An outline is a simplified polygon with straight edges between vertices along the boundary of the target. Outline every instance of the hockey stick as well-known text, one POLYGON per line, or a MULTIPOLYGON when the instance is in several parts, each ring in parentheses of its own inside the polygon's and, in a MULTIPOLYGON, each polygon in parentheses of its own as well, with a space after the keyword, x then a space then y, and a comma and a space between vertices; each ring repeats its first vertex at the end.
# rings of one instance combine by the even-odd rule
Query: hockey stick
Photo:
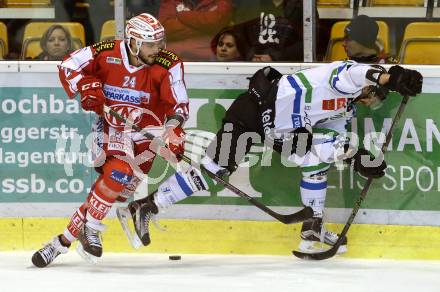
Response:
MULTIPOLYGON (((274 211, 239 189, 207 169, 202 165, 198 165, 200 170, 204 172, 216 181, 222 184, 227 188, 239 196, 245 199, 250 203, 274 218, 281 222, 285 224, 290 224, 305 221, 313 216, 313 209, 310 207, 306 207, 295 213, 286 215, 280 214, 274 211)), ((104 111, 120 121, 131 127, 138 132, 139 132, 145 137, 152 140, 156 138, 153 134, 149 133, 132 122, 119 114, 106 105, 104 105, 104 111)), ((190 165, 194 165, 194 162, 188 157, 183 154, 179 157, 190 165)), ((166 144, 161 146, 166 147, 166 144)))
MULTIPOLYGON (((334 245, 329 249, 325 251, 321 252, 313 253, 306 253, 297 251, 293 251, 293 254, 297 257, 302 259, 313 260, 324 260, 332 257, 336 254, 344 239, 350 227, 353 222, 356 215, 359 210, 362 203, 365 198, 368 191, 373 181, 373 178, 368 178, 367 182, 362 190, 358 199, 355 204, 351 213, 338 239, 334 245)), ((405 95, 402 100, 400 104, 399 108, 395 116, 391 126, 386 136, 385 142, 382 146, 381 150, 384 155, 389 144, 392 138, 393 132, 395 126, 398 122, 406 106, 410 96, 405 95)))

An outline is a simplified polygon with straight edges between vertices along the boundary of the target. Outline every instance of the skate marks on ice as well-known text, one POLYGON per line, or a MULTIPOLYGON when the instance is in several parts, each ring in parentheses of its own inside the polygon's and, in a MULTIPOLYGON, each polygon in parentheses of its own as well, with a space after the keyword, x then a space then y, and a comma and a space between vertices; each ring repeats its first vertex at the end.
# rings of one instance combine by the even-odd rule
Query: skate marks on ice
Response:
POLYGON ((33 267, 30 260, 32 252, 8 253, 0 253, 0 291, 65 292, 86 290, 95 291, 191 291, 235 291, 265 291, 334 291, 343 292, 348 291, 367 292, 388 291, 411 292, 416 291, 437 292, 440 282, 438 275, 440 271, 440 261, 402 261, 380 260, 355 260, 339 258, 321 262, 302 261, 290 256, 235 256, 213 255, 196 255, 182 254, 181 261, 170 261, 167 254, 104 254, 98 265, 91 265, 80 258, 75 252, 72 251, 65 255, 61 255, 54 263, 43 269, 33 267), (89 287, 100 287, 95 290, 89 287))

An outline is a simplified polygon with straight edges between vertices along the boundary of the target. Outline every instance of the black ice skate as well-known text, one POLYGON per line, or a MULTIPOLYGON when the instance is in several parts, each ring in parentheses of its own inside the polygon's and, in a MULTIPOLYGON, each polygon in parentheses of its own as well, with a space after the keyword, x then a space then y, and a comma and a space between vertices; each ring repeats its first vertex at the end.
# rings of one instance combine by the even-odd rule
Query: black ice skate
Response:
MULTIPOLYGON (((301 231, 301 241, 298 250, 305 253, 312 253, 321 252, 327 249, 325 245, 332 246, 335 244, 339 237, 336 233, 327 230, 324 226, 322 222, 322 218, 318 217, 314 217, 308 220, 303 223, 301 231)), ((347 240, 345 237, 337 252, 339 254, 347 252, 347 240)))
POLYGON ((105 225, 102 224, 98 225, 90 224, 90 222, 86 222, 88 223, 84 224, 78 236, 79 243, 77 247, 77 252, 86 260, 94 264, 98 263, 98 258, 102 257, 103 248, 102 250, 101 236, 101 232, 105 229, 105 225))
POLYGON ((32 263, 37 267, 41 268, 45 267, 51 263, 58 255, 67 253, 70 245, 64 245, 60 240, 61 234, 52 239, 52 241, 48 243, 42 248, 33 254, 32 259, 32 263))
POLYGON ((153 197, 154 194, 152 194, 147 197, 143 199, 134 201, 129 203, 128 207, 120 207, 116 209, 117 216, 123 229, 133 248, 138 249, 142 245, 147 246, 151 242, 149 229, 150 221, 153 219, 154 215, 158 213, 158 208, 154 202, 153 197), (135 232, 131 232, 129 225, 129 221, 130 217, 132 218, 135 232))

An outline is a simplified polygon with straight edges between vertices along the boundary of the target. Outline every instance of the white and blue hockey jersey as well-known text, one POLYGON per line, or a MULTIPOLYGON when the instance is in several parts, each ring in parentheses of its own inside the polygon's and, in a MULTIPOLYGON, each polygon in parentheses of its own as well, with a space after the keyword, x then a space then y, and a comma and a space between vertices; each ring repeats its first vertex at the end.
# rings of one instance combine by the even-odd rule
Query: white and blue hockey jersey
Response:
POLYGON ((347 123, 353 115, 353 108, 349 105, 349 101, 357 97, 361 94, 363 88, 369 85, 374 85, 375 83, 365 77, 371 66, 350 61, 339 61, 314 68, 308 69, 289 75, 283 75, 279 82, 275 105, 275 131, 278 133, 284 133, 299 127, 318 128, 325 128, 334 130, 338 132, 344 132, 347 123))

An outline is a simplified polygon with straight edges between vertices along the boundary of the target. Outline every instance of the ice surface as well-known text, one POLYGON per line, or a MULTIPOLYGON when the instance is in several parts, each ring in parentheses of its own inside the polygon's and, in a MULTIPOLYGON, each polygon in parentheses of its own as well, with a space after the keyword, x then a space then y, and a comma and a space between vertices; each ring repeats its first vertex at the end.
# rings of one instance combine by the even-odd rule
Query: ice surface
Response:
POLYGON ((290 292, 325 291, 346 292, 380 291, 389 292, 440 292, 440 261, 355 260, 338 258, 317 262, 303 261, 291 256, 248 256, 196 255, 182 254, 181 261, 170 261, 167 254, 104 254, 101 262, 96 267, 85 262, 72 250, 68 254, 59 256, 53 264, 43 269, 33 267, 31 261, 32 252, 0 253, 0 292, 68 292, 72 291, 100 292, 121 291, 125 292, 140 291, 165 291, 178 292, 182 291, 227 292, 239 291, 290 292))

